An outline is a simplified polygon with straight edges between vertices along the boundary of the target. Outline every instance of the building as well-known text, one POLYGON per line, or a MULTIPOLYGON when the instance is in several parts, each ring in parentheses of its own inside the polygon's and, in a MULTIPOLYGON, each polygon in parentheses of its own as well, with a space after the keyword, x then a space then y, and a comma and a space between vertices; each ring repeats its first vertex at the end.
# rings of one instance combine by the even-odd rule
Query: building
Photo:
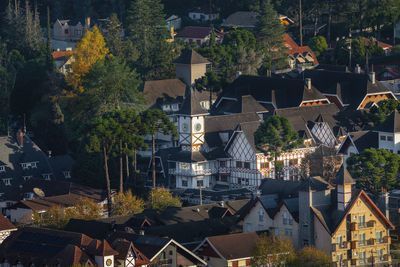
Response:
POLYGON ((197 7, 189 11, 188 16, 190 19, 204 23, 205 22, 212 21, 218 18, 218 13, 214 12, 211 11, 210 8, 201 7, 197 7))
POLYGON ((175 30, 179 30, 181 28, 182 24, 182 20, 179 16, 175 15, 170 15, 166 20, 168 28, 171 32, 171 29, 175 30))
POLYGON ((70 72, 72 71, 71 66, 71 65, 74 61, 74 56, 73 58, 72 52, 68 51, 54 51, 52 54, 53 58, 57 68, 61 73, 65 75, 70 72))
POLYGON ((0 244, 14 231, 18 230, 17 229, 6 217, 0 214, 0 244))
POLYGON ((290 70, 296 69, 298 70, 302 70, 306 69, 313 68, 319 64, 318 60, 313 51, 307 46, 298 46, 296 42, 287 34, 284 34, 284 46, 287 48, 286 53, 289 55, 288 66, 290 70))
POLYGON ((205 238, 203 242, 198 247, 194 249, 194 253, 202 257, 207 262, 207 266, 219 267, 232 266, 251 266, 251 260, 253 256, 256 243, 259 237, 256 232, 248 232, 244 233, 240 233, 227 235, 212 236, 205 238))
POLYGON ((175 37, 181 39, 187 43, 191 44, 194 43, 200 46, 204 45, 210 39, 212 32, 213 31, 214 31, 215 37, 216 42, 222 42, 222 41, 224 37, 224 33, 210 27, 192 26, 187 26, 177 33, 175 37))
POLYGON ((393 49, 393 46, 383 42, 376 40, 378 39, 373 38, 369 38, 363 37, 365 46, 367 46, 371 45, 371 42, 373 42, 373 45, 380 47, 384 52, 386 56, 390 54, 392 49, 393 49))
POLYGON ((61 20, 57 19, 55 23, 53 25, 53 38, 57 40, 66 41, 78 41, 82 38, 84 29, 85 26, 86 28, 90 27, 90 18, 86 18, 85 24, 82 24, 80 21, 76 20, 61 20))
POLYGON ((118 240, 111 244, 104 240, 93 239, 85 234, 40 228, 24 227, 12 233, 0 246, 0 265, 3 266, 57 266, 66 267, 79 265, 82 266, 93 266, 91 265, 114 267, 114 266, 145 267, 151 262, 130 242, 126 240, 118 240))
POLYGON ((244 231, 253 231, 252 227, 257 227, 261 230, 268 230, 284 234, 291 239, 295 246, 302 247, 311 245, 326 252, 331 258, 335 266, 363 266, 367 265, 382 266, 391 264, 390 247, 390 231, 394 226, 363 190, 357 190, 353 188, 354 182, 346 168, 342 165, 336 176, 335 187, 319 177, 310 178, 302 182, 287 182, 275 188, 269 187, 269 192, 257 199, 248 211, 243 217, 244 223, 244 231))
MULTIPOLYGON (((221 25, 222 27, 235 28, 243 28, 251 30, 252 29, 256 26, 257 22, 257 18, 260 14, 258 12, 248 11, 237 11, 226 18, 221 25)), ((284 26, 288 26, 294 23, 294 21, 285 15, 279 14, 279 18, 281 22, 284 26)))

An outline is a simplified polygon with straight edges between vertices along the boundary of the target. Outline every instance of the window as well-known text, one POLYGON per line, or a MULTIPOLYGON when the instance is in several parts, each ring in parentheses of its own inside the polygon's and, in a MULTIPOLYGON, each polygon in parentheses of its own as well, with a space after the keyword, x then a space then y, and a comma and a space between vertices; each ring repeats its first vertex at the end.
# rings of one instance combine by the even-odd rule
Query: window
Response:
POLYGON ((67 30, 66 28, 64 31, 65 34, 68 34, 69 32, 68 28, 67 30))
POLYGON ((265 163, 260 163, 260 169, 268 169, 269 167, 269 162, 263 162, 265 163))
POLYGON ((386 136, 382 136, 384 135, 380 136, 380 140, 382 141, 386 141, 386 136))
MULTIPOLYGON (((306 239, 304 239, 303 242, 303 246, 309 246, 309 241, 306 239)), ((307 224, 307 226, 308 226, 308 225, 307 224)))
POLYGON ((203 180, 197 180, 197 187, 203 187, 203 180))
POLYGON ((37 168, 37 163, 35 162, 31 162, 30 164, 31 168, 37 168))
POLYGON ((361 251, 359 255, 359 260, 360 264, 364 264, 366 261, 366 253, 365 251, 361 251))
POLYGON ((241 180, 241 185, 249 185, 249 179, 243 178, 241 180))
POLYGON ((293 219, 291 215, 289 215, 289 225, 293 225, 293 219))
POLYGON ((32 175, 27 175, 29 176, 23 176, 24 181, 26 181, 32 178, 32 175))
POLYGON ((242 168, 242 166, 243 166, 241 161, 236 161, 236 167, 238 168, 242 168))
POLYGON ((377 231, 376 234, 376 243, 383 243, 383 232, 381 231, 377 231))
POLYGON ((364 246, 366 245, 365 234, 366 233, 360 233, 359 236, 359 244, 360 246, 364 246))
POLYGON ((228 175, 226 174, 222 174, 219 176, 219 180, 222 182, 227 182, 228 180, 228 175))
POLYGON ((365 228, 366 226, 365 219, 365 215, 360 215, 358 218, 358 224, 359 228, 365 228))
POLYGON ((283 215, 283 223, 285 226, 288 222, 288 216, 286 212, 284 212, 283 215))
POLYGON ((264 215, 264 211, 265 210, 261 209, 259 211, 259 221, 263 221, 264 215))
POLYGON ((28 164, 26 163, 22 163, 21 165, 23 169, 24 170, 28 169, 28 164))
POLYGON ((338 244, 341 249, 343 246, 343 236, 337 236, 336 239, 336 244, 338 244))
POLYGON ((292 237, 293 234, 291 229, 285 229, 285 236, 292 237))
POLYGON ((42 174, 43 178, 46 180, 50 180, 50 178, 51 174, 42 174))
POLYGON ((341 254, 337 254, 337 262, 341 263, 343 260, 343 255, 341 254))
POLYGON ((387 136, 387 141, 393 141, 393 137, 391 136, 387 136))
POLYGON ((244 162, 244 168, 249 169, 250 169, 250 163, 248 162, 244 162))
POLYGON ((2 179, 4 184, 7 186, 10 186, 11 184, 11 178, 5 178, 3 179, 2 179))
POLYGON ((71 178, 70 171, 65 171, 63 172, 64 178, 71 178))
POLYGON ((169 255, 173 255, 173 251, 171 249, 169 252, 169 255))
POLYGON ((182 187, 187 187, 188 186, 188 182, 185 178, 185 180, 182 180, 182 187))
POLYGON ((290 159, 289 162, 289 166, 297 166, 298 164, 298 160, 296 159, 290 159))
POLYGON ((82 35, 82 31, 80 30, 76 30, 74 31, 75 35, 80 36, 82 35))
POLYGON ((226 167, 226 161, 220 161, 219 163, 220 167, 226 167))
POLYGON ((0 166, 0 173, 3 172, 5 172, 5 166, 0 166))
POLYGON ((383 261, 383 249, 377 249, 376 254, 377 261, 383 261))

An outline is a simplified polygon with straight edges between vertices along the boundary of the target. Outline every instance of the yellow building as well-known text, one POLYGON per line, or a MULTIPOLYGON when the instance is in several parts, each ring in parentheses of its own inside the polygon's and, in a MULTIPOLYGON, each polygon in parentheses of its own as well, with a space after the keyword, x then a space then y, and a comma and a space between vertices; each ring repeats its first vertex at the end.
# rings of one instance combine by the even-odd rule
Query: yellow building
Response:
POLYGON ((387 266, 391 265, 390 246, 391 241, 389 231, 394 228, 393 224, 388 220, 371 199, 363 190, 354 190, 352 186, 354 182, 346 168, 342 167, 339 171, 336 180, 336 205, 324 206, 313 205, 311 208, 314 215, 313 228, 314 226, 314 243, 316 247, 323 250, 331 256, 335 266, 387 266))

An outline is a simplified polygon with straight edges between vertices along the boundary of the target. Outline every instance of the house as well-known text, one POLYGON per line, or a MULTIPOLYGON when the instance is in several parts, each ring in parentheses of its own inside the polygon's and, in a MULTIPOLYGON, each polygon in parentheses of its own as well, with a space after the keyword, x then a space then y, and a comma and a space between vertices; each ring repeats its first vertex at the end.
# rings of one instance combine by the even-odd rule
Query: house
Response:
POLYGON ((284 40, 284 45, 287 49, 286 52, 289 56, 289 60, 288 65, 290 70, 296 69, 300 70, 300 69, 304 70, 305 69, 312 68, 319 64, 318 60, 313 51, 307 46, 298 46, 296 42, 287 34, 283 34, 284 40))
POLYGON ((206 237, 198 247, 194 249, 194 253, 200 256, 207 261, 208 266, 218 267, 233 266, 251 266, 251 260, 253 256, 256 243, 259 237, 256 232, 247 232, 241 233, 206 237))
POLYGON ((224 33, 210 27, 192 26, 187 26, 180 31, 179 31, 175 37, 181 39, 187 43, 191 44, 194 43, 198 45, 199 46, 201 46, 206 43, 210 39, 212 31, 214 31, 215 35, 216 42, 222 42, 222 41, 224 37, 224 33))
POLYGON ((85 27, 88 28, 90 27, 90 18, 86 18, 84 26, 80 21, 76 20, 61 20, 57 19, 55 23, 53 25, 53 38, 57 40, 66 41, 77 41, 81 39, 83 35, 84 29, 85 27))
POLYGON ((393 47, 393 46, 383 42, 376 40, 378 39, 373 38, 369 38, 363 37, 365 46, 370 46, 372 41, 374 44, 375 45, 381 48, 382 48, 385 53, 385 55, 389 55, 390 54, 393 47))
POLYGON ((6 217, 1 214, 0 215, 0 244, 14 231, 18 230, 17 229, 6 217))
POLYGON ((118 240, 112 243, 112 245, 105 240, 94 239, 86 235, 79 233, 61 231, 42 228, 24 227, 12 233, 0 246, 0 262, 1 266, 33 266, 57 266, 66 267, 79 265, 80 266, 107 266, 112 267, 116 266, 145 267, 151 262, 130 242, 126 240, 118 240))
POLYGON ((193 20, 202 22, 202 23, 215 20, 218 18, 218 13, 214 12, 209 8, 203 7, 197 7, 188 12, 188 17, 193 20))
POLYGON ((354 182, 346 168, 342 166, 337 173, 334 187, 320 177, 313 177, 300 182, 294 182, 274 181, 282 185, 274 187, 268 186, 268 193, 260 196, 254 202, 243 216, 243 231, 267 230, 280 234, 284 234, 291 239, 294 246, 299 248, 311 245, 326 252, 331 258, 335 266, 363 266, 367 264, 391 264, 390 247, 390 231, 394 226, 366 193, 362 190, 353 189, 354 182))
POLYGON ((179 30, 181 28, 182 24, 182 20, 179 16, 175 15, 170 15, 166 20, 168 29, 171 31, 171 29, 175 30, 179 30))
POLYGON ((91 188, 86 186, 79 185, 69 182, 43 181, 39 181, 31 180, 14 191, 4 195, 4 201, 8 207, 3 208, 3 209, 12 222, 25 223, 30 223, 34 213, 43 213, 56 206, 64 208, 68 208, 75 205, 84 198, 92 200, 102 206, 106 214, 106 211, 107 202, 105 190, 91 188))
POLYGON ((52 54, 53 58, 57 68, 61 73, 65 75, 70 72, 72 71, 71 66, 71 65, 74 61, 73 53, 69 51, 54 51, 52 54))
MULTIPOLYGON (((248 11, 237 11, 226 18, 221 25, 222 27, 235 28, 243 28, 251 30, 252 29, 256 26, 257 22, 257 18, 260 14, 258 12, 248 11)), ((285 15, 279 14, 279 18, 281 22, 284 26, 288 26, 294 23, 294 21, 285 15)))
MULTIPOLYGON (((48 156, 26 135, 20 130, 16 135, 16 137, 10 136, 4 136, 0 137, 0 195, 3 195, 8 192, 21 185, 26 181, 33 178, 48 180, 55 180, 64 179, 64 178, 54 174, 53 167, 56 167, 57 163, 51 165, 48 156)), ((70 171, 70 165, 62 167, 65 171, 70 171)))
POLYGON ((357 73, 337 71, 333 71, 318 69, 312 70, 304 70, 304 78, 310 78, 313 86, 320 92, 329 99, 329 101, 336 104, 341 109, 363 110, 370 107, 372 103, 378 104, 380 101, 388 99, 396 99, 395 95, 375 78, 375 72, 371 72, 369 76, 362 73, 357 73))
POLYGON ((116 232, 108 239, 112 245, 117 240, 126 240, 134 244, 137 249, 142 252, 145 257, 150 261, 149 265, 153 266, 180 266, 184 267, 195 266, 205 266, 206 262, 189 250, 171 238, 165 238, 143 235, 139 235, 131 233, 121 232, 116 232))

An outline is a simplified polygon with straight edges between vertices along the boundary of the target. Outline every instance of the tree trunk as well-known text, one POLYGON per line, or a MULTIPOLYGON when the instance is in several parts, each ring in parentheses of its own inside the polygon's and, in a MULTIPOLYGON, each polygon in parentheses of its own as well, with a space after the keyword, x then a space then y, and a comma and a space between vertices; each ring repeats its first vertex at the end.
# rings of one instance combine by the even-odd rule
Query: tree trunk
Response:
POLYGON ((107 199, 108 205, 107 203, 108 212, 109 217, 111 213, 111 192, 110 180, 108 168, 108 160, 106 148, 107 147, 103 146, 104 168, 105 173, 107 188, 107 199))
POLYGON ((330 47, 331 43, 331 28, 332 12, 332 7, 331 0, 329 0, 329 4, 327 5, 329 5, 328 18, 328 24, 327 35, 328 47, 330 47))
POLYGON ((126 174, 125 185, 127 185, 127 182, 130 177, 130 171, 129 160, 128 151, 127 153, 128 146, 126 142, 125 145, 126 151, 125 155, 126 169, 126 174))
POLYGON ((153 134, 152 137, 152 173, 153 183, 153 187, 151 188, 155 189, 156 185, 156 177, 155 160, 155 134, 153 134))
POLYGON ((303 46, 303 40, 302 25, 302 5, 301 1, 303 0, 299 0, 299 24, 300 40, 300 46, 303 46))
POLYGON ((123 193, 123 164, 122 147, 122 140, 120 140, 119 149, 120 149, 119 153, 120 152, 119 158, 120 164, 120 185, 119 192, 122 193, 123 193))

